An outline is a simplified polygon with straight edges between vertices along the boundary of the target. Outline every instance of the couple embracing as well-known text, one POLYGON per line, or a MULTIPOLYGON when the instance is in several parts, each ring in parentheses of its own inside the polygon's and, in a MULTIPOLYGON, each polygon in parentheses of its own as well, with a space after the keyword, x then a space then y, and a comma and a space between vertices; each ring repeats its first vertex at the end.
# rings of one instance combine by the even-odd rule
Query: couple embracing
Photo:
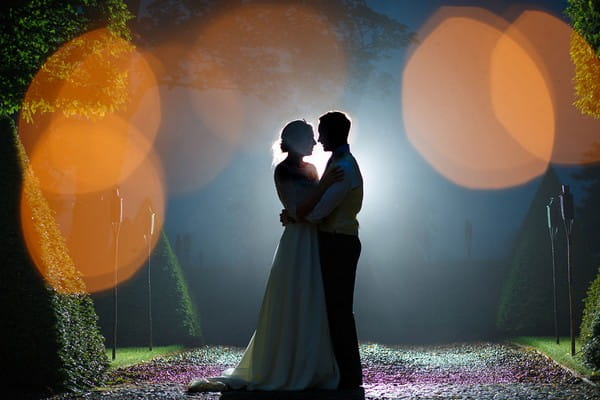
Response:
POLYGON ((325 151, 333 152, 320 181, 314 165, 304 162, 303 157, 311 154, 315 143, 312 125, 302 120, 292 121, 281 131, 281 149, 288 155, 275 169, 275 183, 278 195, 284 207, 280 217, 285 228, 277 248, 259 315, 257 327, 237 367, 225 371, 221 376, 193 381, 188 389, 192 391, 219 391, 234 390, 295 391, 313 389, 359 389, 362 384, 362 373, 353 310, 353 298, 357 264, 361 249, 356 216, 361 209, 363 194, 363 181, 357 162, 351 154, 347 140, 351 124, 350 118, 343 112, 333 111, 320 116, 318 126, 319 140, 325 151))

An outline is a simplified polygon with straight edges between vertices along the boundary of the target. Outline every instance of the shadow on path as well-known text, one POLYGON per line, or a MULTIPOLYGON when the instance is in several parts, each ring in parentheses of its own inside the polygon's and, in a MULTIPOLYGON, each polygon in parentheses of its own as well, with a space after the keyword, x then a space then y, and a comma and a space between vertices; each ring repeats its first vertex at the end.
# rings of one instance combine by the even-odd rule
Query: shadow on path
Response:
POLYGON ((223 400, 278 400, 282 399, 291 400, 365 400, 365 393, 364 389, 360 389, 356 390, 346 390, 342 391, 328 390, 294 391, 275 391, 269 392, 263 391, 257 392, 237 391, 225 392, 221 394, 220 399, 223 400))

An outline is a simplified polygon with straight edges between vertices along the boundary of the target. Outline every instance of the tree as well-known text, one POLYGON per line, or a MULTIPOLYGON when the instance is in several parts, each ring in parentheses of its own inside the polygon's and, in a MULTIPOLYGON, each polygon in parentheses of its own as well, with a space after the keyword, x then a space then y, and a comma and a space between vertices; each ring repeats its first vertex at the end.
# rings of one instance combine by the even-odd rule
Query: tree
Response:
POLYGON ((569 5, 566 10, 567 16, 571 19, 571 23, 575 32, 572 36, 570 53, 575 67, 575 89, 577 97, 575 105, 582 113, 600 119, 600 83, 600 0, 569 0, 569 5))
MULTIPOLYGON (((64 82, 66 72, 78 66, 68 58, 68 51, 61 57, 50 59, 52 55, 63 45, 85 32, 99 28, 106 27, 116 36, 127 40, 131 37, 126 22, 132 17, 122 0, 83 0, 79 2, 60 0, 33 0, 24 2, 15 2, 4 12, 0 16, 0 57, 3 61, 0 67, 0 91, 3 95, 0 107, 0 116, 14 117, 20 110, 28 88, 34 77, 49 58, 52 65, 46 67, 46 72, 59 83, 64 82)), ((48 103, 53 99, 45 99, 48 103)))
MULTIPOLYGON (((251 94, 270 104, 293 98, 298 87, 305 86, 315 97, 349 85, 362 89, 366 77, 375 70, 376 63, 387 56, 390 51, 407 45, 416 39, 405 25, 370 9, 364 0, 339 0, 323 2, 316 0, 295 1, 285 0, 280 2, 231 0, 215 1, 154 0, 146 6, 148 15, 140 19, 134 29, 138 32, 142 47, 166 51, 160 58, 163 65, 160 81, 169 86, 181 86, 199 89, 224 88, 237 89, 247 94, 251 94), (176 39, 178 45, 168 49, 162 47, 176 39)), ((389 87, 391 77, 386 75, 381 88, 389 87)))
POLYGON ((566 10, 566 14, 571 20, 573 28, 593 49, 597 57, 600 57, 600 0, 568 0, 569 5, 566 10))

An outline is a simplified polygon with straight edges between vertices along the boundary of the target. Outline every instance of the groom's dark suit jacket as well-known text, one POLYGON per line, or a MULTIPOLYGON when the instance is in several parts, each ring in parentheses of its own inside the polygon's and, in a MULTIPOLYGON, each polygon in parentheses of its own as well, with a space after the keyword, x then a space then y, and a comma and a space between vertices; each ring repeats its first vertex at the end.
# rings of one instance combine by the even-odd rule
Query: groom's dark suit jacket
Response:
POLYGON ((361 245, 358 235, 358 222, 356 217, 362 206, 363 192, 363 181, 358 164, 350 152, 347 144, 334 151, 327 168, 341 167, 344 172, 344 178, 327 189, 319 202, 306 218, 312 222, 319 222, 319 236, 320 258, 331 339, 340 374, 340 388, 356 388, 362 384, 362 374, 353 309, 353 298, 357 265, 361 250, 361 245))

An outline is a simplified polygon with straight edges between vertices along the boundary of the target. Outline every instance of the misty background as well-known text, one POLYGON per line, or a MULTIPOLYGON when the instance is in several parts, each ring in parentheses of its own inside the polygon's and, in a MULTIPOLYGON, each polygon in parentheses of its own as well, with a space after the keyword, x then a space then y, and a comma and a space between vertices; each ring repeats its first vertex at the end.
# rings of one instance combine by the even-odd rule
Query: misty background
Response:
MULTIPOLYGON (((278 82, 276 67, 248 84, 243 78, 232 91, 207 80, 201 85, 185 65, 191 65, 192 55, 180 49, 193 34, 194 14, 183 1, 140 1, 135 27, 139 47, 154 52, 163 75, 161 80, 162 121, 155 146, 162 160, 168 192, 164 227, 184 271, 193 299, 199 309, 204 338, 207 342, 245 345, 253 332, 273 256, 283 229, 279 222, 280 206, 273 183, 273 145, 282 127, 290 120, 304 118, 316 127, 318 116, 331 109, 341 109, 352 116, 351 149, 361 167, 365 183, 364 206, 358 217, 363 248, 358 269, 355 309, 359 339, 393 343, 481 338, 493 335, 498 296, 516 235, 540 183, 541 175, 519 186, 493 190, 469 190, 450 181, 430 166, 408 141, 402 116, 402 72, 409 53, 419 41, 418 30, 440 6, 480 6, 511 19, 510 11, 522 3, 499 1, 366 1, 369 10, 353 10, 357 14, 383 15, 392 25, 405 26, 403 41, 380 46, 381 52, 371 58, 369 52, 331 55, 316 47, 316 54, 332 58, 318 61, 305 58, 290 61, 295 73, 278 82), (189 138, 203 130, 212 132, 199 141, 189 138), (331 70, 316 69, 321 67, 333 63, 331 70), (467 239, 467 229, 472 229, 472 240, 467 239)), ((578 167, 553 165, 562 182, 572 186, 577 204, 582 183, 572 178, 578 167)), ((527 2, 527 7, 543 10, 562 19, 566 1, 539 1, 527 2)), ((325 159, 317 148, 314 162, 322 169, 325 159)), ((226 79, 237 79, 236 70, 226 79)), ((369 36, 368 23, 362 32, 369 36)), ((210 5, 203 12, 210 16, 210 5)))

